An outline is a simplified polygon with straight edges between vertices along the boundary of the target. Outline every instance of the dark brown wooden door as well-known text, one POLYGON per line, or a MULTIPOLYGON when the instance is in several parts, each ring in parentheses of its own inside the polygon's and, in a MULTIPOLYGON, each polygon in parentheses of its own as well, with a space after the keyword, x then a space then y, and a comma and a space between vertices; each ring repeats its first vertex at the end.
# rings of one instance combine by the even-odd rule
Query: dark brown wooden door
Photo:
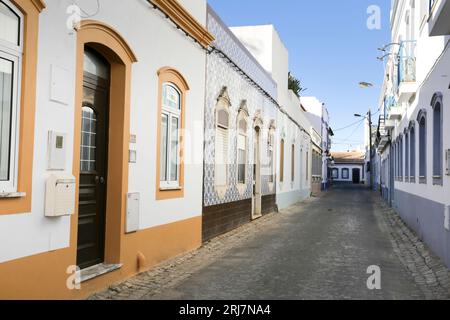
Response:
POLYGON ((353 183, 355 184, 359 184, 361 179, 359 178, 361 178, 360 174, 360 170, 358 169, 353 169, 352 173, 353 177, 353 183))
POLYGON ((108 149, 107 145, 108 137, 109 84, 107 80, 98 77, 85 71, 83 86, 83 95, 81 141, 80 170, 79 203, 78 236, 77 265, 82 269, 104 262, 106 210, 107 170, 108 149))

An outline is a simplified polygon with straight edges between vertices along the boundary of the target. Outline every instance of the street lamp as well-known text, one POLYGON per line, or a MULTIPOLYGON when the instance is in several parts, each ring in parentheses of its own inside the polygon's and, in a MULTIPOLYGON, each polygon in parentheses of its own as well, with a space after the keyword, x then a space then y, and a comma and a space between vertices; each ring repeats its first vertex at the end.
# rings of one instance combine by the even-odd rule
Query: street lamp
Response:
MULTIPOLYGON (((372 190, 373 188, 374 183, 373 170, 373 156, 372 135, 372 114, 370 108, 366 116, 363 116, 359 114, 355 114, 355 117, 359 117, 368 119, 369 125, 369 131, 370 157, 370 186, 372 190)), ((367 89, 372 88, 374 87, 373 83, 361 81, 359 85, 361 89, 367 89)), ((396 43, 392 43, 378 50, 383 51, 384 51, 389 47, 393 45, 396 45, 396 43)))
POLYGON ((374 86, 372 83, 366 82, 360 82, 359 84, 360 88, 364 89, 371 88, 374 86))

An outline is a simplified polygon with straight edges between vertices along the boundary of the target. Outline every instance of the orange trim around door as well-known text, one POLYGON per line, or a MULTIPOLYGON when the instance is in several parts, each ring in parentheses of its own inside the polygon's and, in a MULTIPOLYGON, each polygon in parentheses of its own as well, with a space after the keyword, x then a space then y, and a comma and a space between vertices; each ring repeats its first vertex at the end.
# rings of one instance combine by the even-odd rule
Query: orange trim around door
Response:
POLYGON ((82 22, 77 31, 77 54, 76 77, 75 119, 73 173, 77 180, 77 190, 75 212, 71 222, 71 247, 75 261, 76 257, 78 214, 78 193, 80 169, 81 112, 83 95, 83 67, 85 46, 91 47, 106 58, 111 66, 109 118, 109 134, 108 171, 107 178, 108 188, 106 198, 106 212, 105 263, 121 263, 122 250, 126 204, 126 197, 128 190, 128 156, 130 132, 130 102, 131 68, 132 64, 137 61, 136 56, 123 38, 113 29, 107 25, 97 21, 87 20, 82 22))

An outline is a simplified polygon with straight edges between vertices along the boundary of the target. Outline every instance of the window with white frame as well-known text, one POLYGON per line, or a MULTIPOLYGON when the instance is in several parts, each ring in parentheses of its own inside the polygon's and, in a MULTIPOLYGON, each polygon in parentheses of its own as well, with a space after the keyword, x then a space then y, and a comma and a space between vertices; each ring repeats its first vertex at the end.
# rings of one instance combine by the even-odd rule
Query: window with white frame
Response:
POLYGON ((435 185, 442 185, 443 169, 443 124, 442 111, 443 99, 441 93, 436 93, 433 98, 432 102, 433 112, 433 180, 435 185))
POLYGON ((344 168, 343 170, 342 168, 342 179, 346 179, 345 180, 349 179, 349 170, 348 168, 344 168))
POLYGON ((337 168, 333 168, 332 171, 332 178, 335 179, 339 179, 339 170, 337 168))
POLYGON ((229 119, 229 113, 227 108, 220 102, 216 109, 216 124, 215 147, 215 182, 216 186, 226 186, 227 184, 228 147, 229 119))
POLYGON ((413 121, 410 126, 410 180, 411 182, 415 182, 416 172, 416 139, 415 128, 415 124, 413 121))
POLYGON ((400 160, 400 180, 403 181, 404 173, 404 140, 403 135, 401 135, 400 140, 400 156, 399 154, 400 160))
POLYGON ((393 144, 393 162, 394 170, 393 175, 394 173, 394 178, 396 181, 398 176, 397 163, 397 143, 396 140, 393 144))
POLYGON ((22 29, 23 19, 21 13, 14 7, 10 1, 2 0, 0 3, 0 193, 5 192, 13 192, 17 191, 18 141, 18 136, 20 109, 20 103, 19 99, 20 89, 20 74, 22 59, 22 29))
POLYGON ((160 170, 161 174, 160 180, 161 182, 161 189, 171 189, 180 187, 180 137, 181 115, 181 94, 178 88, 172 84, 164 82, 162 90, 162 101, 161 124, 161 166, 160 170))
POLYGON ((405 175, 406 181, 409 181, 409 176, 410 172, 409 169, 410 151, 410 146, 409 133, 407 130, 405 133, 405 175))
POLYGON ((422 184, 426 183, 427 175, 427 123, 426 112, 425 110, 421 110, 418 117, 419 129, 418 133, 419 135, 419 179, 422 184))
POLYGON ((246 184, 247 162, 248 147, 247 144, 247 133, 248 129, 247 120, 247 115, 245 111, 240 111, 238 117, 238 139, 237 143, 238 169, 238 184, 246 184))

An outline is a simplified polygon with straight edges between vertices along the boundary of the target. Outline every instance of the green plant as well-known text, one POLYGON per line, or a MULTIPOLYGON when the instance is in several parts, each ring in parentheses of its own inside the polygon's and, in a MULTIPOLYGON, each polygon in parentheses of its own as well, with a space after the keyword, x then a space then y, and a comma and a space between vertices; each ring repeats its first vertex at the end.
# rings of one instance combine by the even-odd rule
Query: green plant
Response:
POLYGON ((304 88, 303 87, 300 80, 295 77, 289 72, 288 77, 288 88, 293 91, 296 96, 299 97, 301 93, 307 90, 308 89, 304 88))

